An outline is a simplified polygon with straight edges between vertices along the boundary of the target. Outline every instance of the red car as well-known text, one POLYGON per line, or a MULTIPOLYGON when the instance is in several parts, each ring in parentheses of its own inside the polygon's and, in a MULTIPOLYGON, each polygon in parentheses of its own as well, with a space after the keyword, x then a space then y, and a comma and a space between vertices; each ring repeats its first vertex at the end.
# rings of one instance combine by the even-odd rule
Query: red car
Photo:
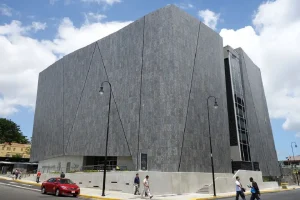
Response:
POLYGON ((68 196, 72 196, 76 197, 80 194, 80 190, 79 186, 78 186, 69 179, 65 178, 51 178, 46 181, 43 182, 41 186, 41 193, 44 194, 51 193, 56 195, 57 196, 63 195, 68 196))

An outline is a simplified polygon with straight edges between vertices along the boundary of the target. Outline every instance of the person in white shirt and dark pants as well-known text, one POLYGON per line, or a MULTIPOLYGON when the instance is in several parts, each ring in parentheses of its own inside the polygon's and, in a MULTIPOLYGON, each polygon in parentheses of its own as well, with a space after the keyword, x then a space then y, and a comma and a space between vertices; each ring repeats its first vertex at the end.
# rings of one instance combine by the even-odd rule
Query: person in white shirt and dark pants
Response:
POLYGON ((239 196, 242 196, 240 197, 244 200, 246 200, 244 193, 244 189, 241 184, 240 181, 239 177, 237 175, 236 179, 236 183, 235 181, 236 187, 236 200, 239 200, 239 196))
POLYGON ((146 193, 150 198, 151 200, 153 196, 150 194, 149 181, 149 176, 147 175, 145 179, 143 181, 144 189, 141 195, 142 195, 142 198, 145 194, 146 193))

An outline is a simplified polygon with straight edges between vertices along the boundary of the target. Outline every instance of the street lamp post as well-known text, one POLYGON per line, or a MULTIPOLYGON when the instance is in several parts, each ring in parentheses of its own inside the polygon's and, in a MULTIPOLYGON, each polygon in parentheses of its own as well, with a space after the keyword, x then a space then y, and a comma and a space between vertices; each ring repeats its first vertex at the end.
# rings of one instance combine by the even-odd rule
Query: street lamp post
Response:
POLYGON ((103 84, 106 83, 109 85, 110 89, 109 101, 108 114, 107 127, 106 140, 105 157, 104 169, 103 178, 102 195, 103 196, 105 196, 105 192, 106 176, 107 160, 107 156, 108 142, 109 128, 110 114, 111 100, 111 96, 112 90, 111 85, 109 81, 104 81, 101 83, 100 92, 99 90, 100 95, 104 95, 103 84))
POLYGON ((215 180, 214 167, 213 159, 212 146, 211 136, 210 127, 210 123, 209 106, 209 100, 210 98, 214 98, 215 102, 214 103, 214 108, 216 109, 218 108, 217 99, 217 98, 213 96, 209 96, 207 99, 207 105, 208 119, 209 127, 208 125, 209 133, 209 139, 210 145, 211 161, 212 174, 213 184, 213 188, 214 196, 216 196, 215 180))
MULTIPOLYGON (((297 147, 297 146, 296 142, 291 142, 291 146, 293 155, 293 159, 295 163, 294 151, 293 148, 293 143, 296 149, 297 147)), ((296 173, 297 184, 299 185, 298 173, 296 173)))

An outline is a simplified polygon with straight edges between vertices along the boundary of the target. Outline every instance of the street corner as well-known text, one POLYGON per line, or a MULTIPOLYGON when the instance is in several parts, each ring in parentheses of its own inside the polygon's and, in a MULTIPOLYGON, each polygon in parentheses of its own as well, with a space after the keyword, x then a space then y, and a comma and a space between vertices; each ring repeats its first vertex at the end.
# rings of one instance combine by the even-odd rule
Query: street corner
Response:
POLYGON ((82 198, 88 199, 92 199, 107 200, 121 200, 123 199, 116 198, 102 197, 95 196, 91 195, 87 195, 82 194, 78 195, 82 198))

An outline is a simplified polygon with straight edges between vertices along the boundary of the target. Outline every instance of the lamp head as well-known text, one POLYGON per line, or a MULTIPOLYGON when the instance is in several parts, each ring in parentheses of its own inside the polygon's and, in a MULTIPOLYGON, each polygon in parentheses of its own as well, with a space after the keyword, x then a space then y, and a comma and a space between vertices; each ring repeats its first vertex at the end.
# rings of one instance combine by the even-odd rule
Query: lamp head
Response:
POLYGON ((103 95, 104 94, 103 87, 102 85, 100 88, 99 94, 100 92, 100 95, 103 95))
POLYGON ((216 100, 215 99, 214 108, 217 109, 218 108, 218 104, 216 100))
POLYGON ((297 148, 297 144, 295 144, 295 148, 297 148))

